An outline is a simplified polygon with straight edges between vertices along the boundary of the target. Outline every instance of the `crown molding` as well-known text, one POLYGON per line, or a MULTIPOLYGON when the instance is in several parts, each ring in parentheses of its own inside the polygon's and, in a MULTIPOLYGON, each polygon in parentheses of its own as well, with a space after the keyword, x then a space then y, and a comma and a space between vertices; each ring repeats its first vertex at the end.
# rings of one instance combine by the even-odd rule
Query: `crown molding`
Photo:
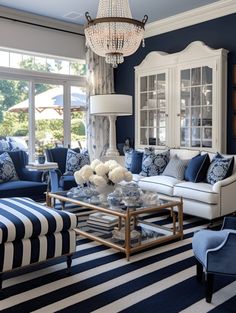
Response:
POLYGON ((84 33, 83 26, 78 24, 65 22, 64 21, 60 21, 56 19, 49 18, 35 14, 33 14, 26 12, 9 8, 0 5, 0 18, 11 20, 15 22, 17 22, 35 25, 40 27, 40 26, 52 29, 74 33, 80 35, 84 35, 84 33))
POLYGON ((193 25, 224 16, 231 14, 236 13, 236 0, 220 0, 220 1, 191 10, 154 22, 147 24, 145 28, 145 33, 144 37, 146 38, 161 34, 193 25))

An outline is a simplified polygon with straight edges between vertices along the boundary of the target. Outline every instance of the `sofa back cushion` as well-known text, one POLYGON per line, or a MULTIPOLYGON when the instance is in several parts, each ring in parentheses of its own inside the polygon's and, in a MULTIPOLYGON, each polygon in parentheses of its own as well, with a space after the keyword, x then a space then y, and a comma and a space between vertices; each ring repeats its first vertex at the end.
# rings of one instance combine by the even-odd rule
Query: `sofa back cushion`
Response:
POLYGON ((170 158, 173 158, 175 156, 179 157, 181 159, 185 160, 189 160, 198 155, 199 155, 199 151, 197 150, 181 149, 170 149, 170 158))
POLYGON ((185 180, 197 183, 205 180, 207 171, 210 164, 210 159, 208 154, 201 155, 199 154, 191 159, 189 162, 187 167, 185 171, 185 180))
POLYGON ((149 176, 153 176, 162 174, 169 161, 170 154, 169 150, 161 152, 156 154, 154 150, 146 148, 145 148, 142 160, 142 170, 139 174, 146 177, 149 176))
POLYGON ((0 183, 2 183, 19 179, 17 174, 15 168, 14 164, 10 156, 7 152, 5 152, 0 155, 0 183))

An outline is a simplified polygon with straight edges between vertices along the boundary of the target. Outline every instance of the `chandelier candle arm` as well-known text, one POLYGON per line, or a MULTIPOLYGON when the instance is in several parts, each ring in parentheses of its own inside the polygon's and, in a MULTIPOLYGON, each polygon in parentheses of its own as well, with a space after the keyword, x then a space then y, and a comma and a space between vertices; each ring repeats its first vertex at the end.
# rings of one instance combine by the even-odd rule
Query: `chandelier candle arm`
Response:
POLYGON ((107 63, 111 63, 114 68, 124 61, 124 57, 133 54, 138 49, 143 38, 145 27, 148 17, 146 14, 142 21, 137 20, 132 18, 128 0, 100 0, 99 7, 96 19, 92 19, 88 12, 84 13, 88 22, 84 27, 86 39, 86 43, 94 52, 100 56, 105 57, 107 63))

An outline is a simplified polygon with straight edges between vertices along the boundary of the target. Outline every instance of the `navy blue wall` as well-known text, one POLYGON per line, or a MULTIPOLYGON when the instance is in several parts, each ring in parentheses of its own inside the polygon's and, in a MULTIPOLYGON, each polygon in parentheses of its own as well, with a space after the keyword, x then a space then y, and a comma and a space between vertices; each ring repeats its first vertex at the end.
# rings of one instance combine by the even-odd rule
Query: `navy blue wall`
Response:
MULTIPOLYGON (((118 66, 118 67, 115 71, 115 89, 116 93, 122 93, 132 95, 134 98, 134 66, 139 65, 148 53, 152 51, 164 51, 168 53, 174 53, 182 50, 189 44, 194 41, 198 40, 202 41, 212 48, 223 48, 229 50, 228 59, 228 95, 227 99, 228 113, 228 118, 227 127, 228 131, 227 136, 227 149, 228 153, 236 153, 236 138, 233 138, 232 123, 233 118, 232 101, 232 91, 233 87, 232 82, 232 72, 233 64, 236 64, 236 41, 235 37, 236 21, 236 14, 232 14, 227 16, 174 31, 160 35, 151 37, 145 40, 145 48, 140 47, 136 53, 129 57, 126 57, 124 63, 118 66)), ((125 138, 129 137, 134 141, 134 115, 129 117, 120 117, 117 121, 117 142, 119 143, 124 142, 125 138)))

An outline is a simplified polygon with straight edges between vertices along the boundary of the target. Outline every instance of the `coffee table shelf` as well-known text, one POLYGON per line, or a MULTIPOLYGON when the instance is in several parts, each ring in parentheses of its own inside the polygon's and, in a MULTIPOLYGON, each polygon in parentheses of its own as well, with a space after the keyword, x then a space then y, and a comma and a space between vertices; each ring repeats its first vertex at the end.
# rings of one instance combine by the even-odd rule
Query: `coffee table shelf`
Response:
POLYGON ((155 205, 127 208, 123 208, 111 209, 108 204, 102 203, 96 205, 89 202, 89 199, 80 199, 67 196, 67 192, 47 192, 47 205, 52 208, 55 204, 55 200, 59 200, 62 204, 63 209, 66 209, 65 202, 75 204, 85 209, 83 213, 81 209, 78 218, 78 222, 76 230, 77 234, 89 239, 99 242, 126 254, 127 261, 129 259, 131 254, 144 249, 173 240, 183 238, 183 211, 182 198, 178 201, 158 201, 155 205), (143 217, 149 216, 146 214, 152 214, 161 212, 170 214, 171 218, 171 223, 170 227, 162 226, 156 224, 148 221, 143 217), (117 224, 110 227, 108 222, 96 221, 94 223, 89 219, 89 215, 95 212, 104 213, 111 217, 117 217, 117 224))

